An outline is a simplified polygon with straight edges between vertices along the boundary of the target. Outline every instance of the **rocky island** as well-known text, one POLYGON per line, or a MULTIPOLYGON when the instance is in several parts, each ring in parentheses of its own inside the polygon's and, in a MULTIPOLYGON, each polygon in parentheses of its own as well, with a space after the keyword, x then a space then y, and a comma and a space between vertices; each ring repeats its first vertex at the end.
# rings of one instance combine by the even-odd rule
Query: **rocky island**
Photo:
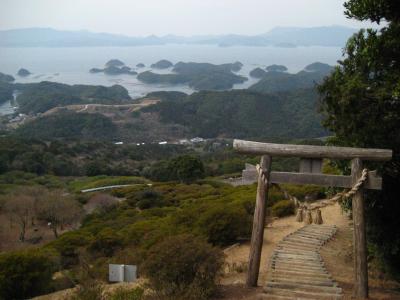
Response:
POLYGON ((288 70, 286 66, 282 65, 272 64, 274 65, 270 65, 266 67, 266 70, 269 72, 286 72, 288 70))
POLYGON ((124 74, 133 75, 137 75, 137 72, 136 72, 129 67, 127 66, 121 61, 117 59, 111 59, 105 64, 105 68, 103 69, 97 68, 93 68, 88 71, 91 73, 103 73, 109 75, 119 75, 124 74))
POLYGON ((107 67, 120 67, 125 66, 125 63, 120 60, 116 59, 112 59, 108 61, 105 65, 107 67))
POLYGON ((135 66, 138 68, 144 68, 145 66, 146 65, 142 63, 139 63, 135 66))
POLYGON ((18 72, 17 71, 17 75, 21 77, 25 77, 31 75, 31 72, 24 68, 20 68, 18 72))
POLYGON ((239 63, 232 63, 217 65, 206 63, 197 63, 191 62, 187 63, 183 62, 179 62, 174 66, 172 74, 159 74, 149 71, 143 72, 138 75, 138 79, 143 82, 148 83, 181 84, 187 84, 191 87, 197 90, 224 90, 232 88, 234 84, 243 83, 248 78, 232 73, 232 70, 236 70, 240 67, 239 63))
POLYGON ((317 72, 328 73, 332 71, 334 67, 324 63, 319 62, 315 62, 315 63, 310 64, 305 67, 304 70, 304 71, 311 72, 317 72))
POLYGON ((161 60, 151 65, 151 68, 160 69, 165 69, 169 68, 173 66, 173 63, 167 60, 163 59, 164 60, 161 60))

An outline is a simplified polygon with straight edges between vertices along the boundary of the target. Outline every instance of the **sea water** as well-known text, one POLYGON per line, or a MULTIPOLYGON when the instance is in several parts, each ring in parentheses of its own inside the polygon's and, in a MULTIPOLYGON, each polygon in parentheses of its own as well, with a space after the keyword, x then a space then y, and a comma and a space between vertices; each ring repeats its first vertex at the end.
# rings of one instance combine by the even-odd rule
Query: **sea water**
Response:
MULTIPOLYGON (((234 85, 235 89, 247 88, 258 81, 256 79, 249 77, 249 72, 256 67, 264 68, 272 64, 281 64, 286 66, 290 72, 297 72, 301 70, 307 65, 316 61, 334 65, 341 56, 342 50, 338 47, 299 47, 293 48, 237 46, 229 47, 221 47, 213 45, 162 45, 158 46, 116 47, 84 47, 44 48, 40 47, 18 48, 8 48, 0 47, 0 72, 12 75, 16 78, 16 82, 26 83, 30 82, 51 81, 69 84, 84 84, 109 86, 119 84, 125 87, 133 98, 141 97, 150 92, 163 90, 190 93, 195 91, 186 85, 145 84, 137 80, 136 76, 128 75, 106 75, 102 73, 93 74, 88 72, 92 67, 102 68, 109 59, 119 59, 139 73, 150 69, 150 65, 162 59, 167 59, 174 63, 181 61, 186 62, 206 62, 215 64, 230 63, 241 61, 244 65, 239 74, 249 78, 245 83, 234 85), (32 72, 31 76, 21 77, 16 75, 19 68, 25 68, 32 72), (138 69, 134 66, 139 63, 144 63, 146 68, 138 69)), ((167 73, 172 71, 168 70, 153 70, 157 73, 167 73)))

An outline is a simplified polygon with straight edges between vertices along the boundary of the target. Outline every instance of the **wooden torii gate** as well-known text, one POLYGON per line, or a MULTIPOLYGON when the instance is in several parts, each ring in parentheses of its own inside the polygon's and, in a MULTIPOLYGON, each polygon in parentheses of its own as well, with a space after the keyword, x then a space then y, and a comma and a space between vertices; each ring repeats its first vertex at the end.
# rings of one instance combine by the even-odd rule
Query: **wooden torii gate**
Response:
MULTIPOLYGON (((238 140, 234 140, 233 145, 234 149, 240 153, 262 155, 260 163, 260 170, 262 175, 258 176, 258 184, 249 258, 249 265, 246 284, 251 287, 257 286, 264 232, 266 207, 269 185, 275 183, 310 184, 335 187, 350 188, 360 179, 363 168, 363 161, 389 161, 392 157, 392 151, 384 149, 373 149, 342 147, 277 144, 266 143, 238 140), (321 174, 322 158, 351 160, 351 176, 321 174), (287 157, 297 157, 301 159, 299 173, 285 172, 271 172, 272 156, 287 157)), ((363 188, 380 190, 382 185, 382 179, 376 176, 374 172, 368 172, 367 180, 358 191, 354 194, 352 202, 353 220, 354 231, 353 235, 354 245, 354 272, 355 276, 354 289, 354 295, 359 298, 368 298, 368 280, 366 238, 365 217, 365 212, 363 194, 363 188)))

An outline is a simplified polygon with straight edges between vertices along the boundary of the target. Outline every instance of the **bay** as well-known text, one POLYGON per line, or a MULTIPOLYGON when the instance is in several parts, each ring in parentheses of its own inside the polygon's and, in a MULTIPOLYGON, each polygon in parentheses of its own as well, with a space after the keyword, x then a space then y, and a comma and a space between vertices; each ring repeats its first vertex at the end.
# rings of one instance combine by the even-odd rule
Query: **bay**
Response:
MULTIPOLYGON (((186 62, 207 62, 215 64, 230 63, 240 60, 244 65, 242 70, 237 73, 250 79, 244 83, 235 85, 235 89, 247 88, 258 81, 249 77, 249 72, 256 67, 265 67, 272 64, 282 64, 288 67, 289 72, 297 72, 301 70, 307 65, 316 61, 333 65, 341 58, 342 49, 338 47, 300 47, 292 48, 236 46, 232 47, 220 47, 213 45, 172 45, 125 47, 98 47, 36 48, 10 48, 0 47, 0 71, 14 76, 17 82, 25 83, 30 82, 51 81, 69 84, 85 84, 110 86, 114 84, 119 84, 125 87, 133 98, 143 97, 148 93, 154 91, 181 91, 187 93, 191 93, 195 91, 186 85, 171 85, 145 84, 137 80, 136 76, 128 75, 107 75, 100 73, 92 74, 88 71, 94 67, 102 68, 107 61, 114 58, 122 60, 125 64, 141 72, 148 70, 150 65, 162 59, 167 59, 174 63, 181 61, 186 62), (19 68, 25 68, 34 73, 26 78, 15 75, 19 68), (138 69, 134 66, 139 63, 144 63, 146 68, 138 69)), ((172 70, 155 70, 156 73, 167 73, 172 70)))

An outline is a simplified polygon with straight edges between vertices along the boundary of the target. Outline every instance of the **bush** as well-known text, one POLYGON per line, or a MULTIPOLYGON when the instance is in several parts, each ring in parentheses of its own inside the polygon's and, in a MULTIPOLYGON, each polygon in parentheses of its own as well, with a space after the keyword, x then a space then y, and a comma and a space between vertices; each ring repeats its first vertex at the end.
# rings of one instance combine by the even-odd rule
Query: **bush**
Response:
POLYGON ((151 247, 147 257, 141 269, 149 279, 150 284, 160 297, 164 299, 207 299, 211 297, 215 291, 216 287, 215 280, 223 264, 223 255, 221 251, 211 246, 197 237, 189 235, 180 235, 167 238, 151 247))
POLYGON ((282 217, 294 214, 295 208, 293 201, 289 200, 282 200, 273 205, 271 209, 272 215, 278 217, 282 217))
POLYGON ((125 289, 121 287, 120 287, 111 293, 107 293, 107 299, 112 300, 141 300, 143 297, 144 291, 142 288, 138 287, 130 289, 125 289))
POLYGON ((24 299, 39 295, 50 291, 52 280, 52 275, 55 270, 55 264, 52 256, 47 253, 33 249, 35 250, 22 251, 0 254, 0 299, 24 299))
POLYGON ((157 207, 161 207, 165 204, 161 193, 153 189, 149 188, 146 189, 134 192, 128 197, 126 202, 131 206, 133 207, 137 207, 142 210, 157 207))
POLYGON ((118 233, 110 228, 105 228, 97 234, 95 238, 91 243, 88 249, 92 252, 96 252, 101 254, 107 257, 111 257, 114 253, 116 251, 122 247, 123 243, 122 239, 118 233))
POLYGON ((220 205, 203 212, 199 217, 199 221, 196 225, 201 233, 207 237, 209 242, 215 245, 228 245, 235 242, 238 237, 250 236, 252 218, 246 211, 244 207, 227 207, 224 205, 220 205))

